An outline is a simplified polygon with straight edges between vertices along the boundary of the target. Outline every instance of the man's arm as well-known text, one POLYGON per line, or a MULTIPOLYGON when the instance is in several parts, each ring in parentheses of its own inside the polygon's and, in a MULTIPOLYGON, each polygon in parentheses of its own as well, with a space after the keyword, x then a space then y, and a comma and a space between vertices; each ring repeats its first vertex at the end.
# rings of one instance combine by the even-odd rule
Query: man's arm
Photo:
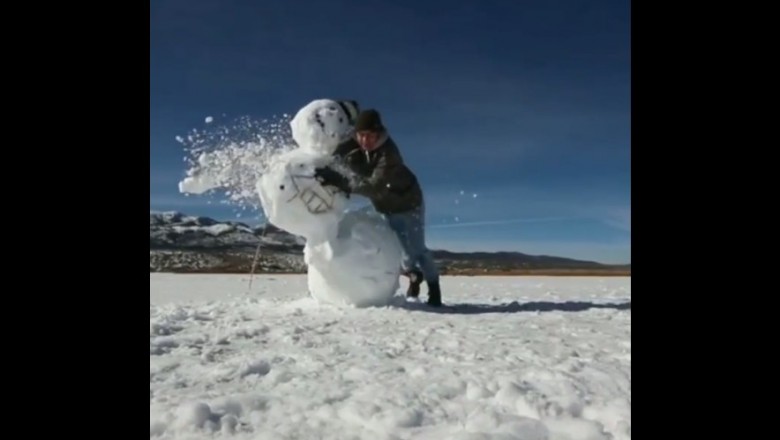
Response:
POLYGON ((355 139, 347 139, 338 145, 332 154, 334 160, 331 166, 327 166, 315 169, 315 177, 321 184, 326 185, 333 186, 348 194, 351 193, 350 182, 348 178, 345 174, 345 169, 349 168, 346 159, 349 155, 359 150, 359 146, 355 139))

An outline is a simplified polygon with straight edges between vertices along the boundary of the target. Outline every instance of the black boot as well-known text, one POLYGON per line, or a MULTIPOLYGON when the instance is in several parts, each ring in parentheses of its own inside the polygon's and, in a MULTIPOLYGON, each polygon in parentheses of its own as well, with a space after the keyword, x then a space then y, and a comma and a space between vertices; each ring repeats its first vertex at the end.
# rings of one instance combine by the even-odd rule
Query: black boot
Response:
POLYGON ((407 297, 412 298, 418 298, 420 290, 420 286, 423 281, 423 275, 421 271, 417 270, 413 270, 405 274, 405 275, 409 277, 409 284, 407 292, 407 297))
POLYGON ((441 295, 440 286, 438 282, 428 282, 428 305, 435 306, 441 306, 442 304, 441 299, 441 295))

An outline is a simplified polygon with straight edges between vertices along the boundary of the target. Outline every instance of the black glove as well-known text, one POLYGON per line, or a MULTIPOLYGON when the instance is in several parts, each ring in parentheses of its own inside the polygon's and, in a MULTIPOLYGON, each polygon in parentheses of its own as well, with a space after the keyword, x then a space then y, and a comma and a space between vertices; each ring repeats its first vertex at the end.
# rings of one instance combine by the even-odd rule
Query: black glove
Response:
POLYGON ((349 180, 344 176, 336 171, 328 167, 321 168, 316 168, 314 176, 323 186, 333 186, 346 193, 349 194, 350 192, 349 180))

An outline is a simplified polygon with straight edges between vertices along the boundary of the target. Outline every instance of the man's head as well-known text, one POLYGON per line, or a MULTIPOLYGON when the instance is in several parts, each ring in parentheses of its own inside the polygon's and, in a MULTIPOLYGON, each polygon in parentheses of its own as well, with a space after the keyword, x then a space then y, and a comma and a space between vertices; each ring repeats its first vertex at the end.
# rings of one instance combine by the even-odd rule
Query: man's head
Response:
POLYGON ((386 131, 378 111, 374 109, 366 109, 359 114, 356 119, 354 128, 356 140, 361 147, 365 150, 371 151, 379 146, 379 142, 382 136, 386 131))

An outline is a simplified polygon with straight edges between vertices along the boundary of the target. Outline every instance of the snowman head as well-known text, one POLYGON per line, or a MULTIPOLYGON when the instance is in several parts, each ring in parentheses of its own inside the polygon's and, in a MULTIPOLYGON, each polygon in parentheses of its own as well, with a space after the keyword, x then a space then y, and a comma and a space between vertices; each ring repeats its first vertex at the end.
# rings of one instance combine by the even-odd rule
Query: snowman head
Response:
POLYGON ((304 237, 308 240, 317 240, 326 239, 336 231, 345 211, 347 204, 346 195, 331 187, 323 187, 314 176, 314 168, 327 164, 330 159, 316 153, 301 149, 296 149, 275 157, 257 183, 257 188, 266 217, 271 224, 292 234, 304 237))
POLYGON ((293 139, 300 148, 328 155, 332 154, 340 143, 350 136, 354 121, 359 111, 359 107, 356 101, 341 101, 330 99, 318 99, 312 101, 300 109, 290 122, 293 139))

